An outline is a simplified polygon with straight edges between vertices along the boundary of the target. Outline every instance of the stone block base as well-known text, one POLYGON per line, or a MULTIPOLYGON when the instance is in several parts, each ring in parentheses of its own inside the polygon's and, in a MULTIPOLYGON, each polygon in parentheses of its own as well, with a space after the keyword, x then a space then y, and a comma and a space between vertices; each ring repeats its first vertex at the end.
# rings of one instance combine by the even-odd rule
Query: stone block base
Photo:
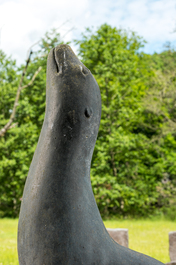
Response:
POLYGON ((107 230, 109 234, 113 239, 115 241, 119 244, 123 246, 128 247, 128 229, 113 229, 107 228, 107 230))

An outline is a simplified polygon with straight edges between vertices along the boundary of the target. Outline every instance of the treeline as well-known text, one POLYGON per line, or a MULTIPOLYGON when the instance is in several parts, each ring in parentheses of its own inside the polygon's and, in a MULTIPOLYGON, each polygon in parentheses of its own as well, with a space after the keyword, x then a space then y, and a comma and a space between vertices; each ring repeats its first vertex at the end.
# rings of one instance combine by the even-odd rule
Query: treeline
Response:
MULTIPOLYGON (((114 215, 119 216, 145 216, 162 213, 171 218, 175 218, 176 214, 176 51, 169 47, 160 54, 147 55, 140 49, 145 45, 145 41, 133 32, 116 29, 104 23, 97 31, 86 30, 81 39, 75 42, 78 48, 78 54, 83 63, 89 68, 95 77, 100 87, 102 100, 102 117, 98 137, 93 155, 91 171, 91 178, 94 194, 102 216, 114 215)), ((39 67, 43 67, 30 86, 24 87, 21 91, 20 97, 13 122, 9 129, 0 138, 0 217, 14 217, 18 216, 24 185, 43 122, 45 109, 46 64, 47 56, 50 49, 60 43, 60 35, 53 30, 42 39, 39 52, 33 53, 23 81, 23 86, 28 84, 39 67)), ((17 67, 15 62, 0 50, 0 131, 7 123, 12 113, 14 102, 24 66, 17 67)))

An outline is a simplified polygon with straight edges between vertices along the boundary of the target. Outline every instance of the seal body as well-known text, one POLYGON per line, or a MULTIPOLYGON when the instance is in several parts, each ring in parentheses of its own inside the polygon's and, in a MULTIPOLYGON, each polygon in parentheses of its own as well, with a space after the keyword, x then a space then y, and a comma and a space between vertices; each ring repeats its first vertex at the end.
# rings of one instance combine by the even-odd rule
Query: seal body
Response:
POLYGON ((163 264, 158 261, 147 256, 118 245, 109 235, 105 228, 103 223, 93 195, 90 179, 90 170, 91 160, 97 136, 100 121, 101 111, 101 98, 99 88, 96 81, 90 72, 78 59, 68 45, 60 45, 50 51, 47 64, 47 82, 46 105, 46 114, 36 150, 33 158, 25 185, 20 213, 18 229, 18 252, 20 265, 136 265, 156 265, 163 264))

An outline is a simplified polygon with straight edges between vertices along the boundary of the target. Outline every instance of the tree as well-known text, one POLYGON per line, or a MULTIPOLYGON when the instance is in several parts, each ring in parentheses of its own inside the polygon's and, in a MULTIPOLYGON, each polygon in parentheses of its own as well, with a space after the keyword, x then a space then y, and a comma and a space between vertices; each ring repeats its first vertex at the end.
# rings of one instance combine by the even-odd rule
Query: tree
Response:
MULTIPOLYGON (((123 30, 119 30, 108 25, 104 24, 95 31, 87 29, 80 41, 76 41, 78 48, 80 59, 91 71, 95 77, 100 87, 102 100, 102 115, 99 133, 92 160, 91 177, 93 189, 98 206, 102 215, 107 216, 111 214, 126 216, 147 215, 155 212, 155 208, 165 210, 176 203, 173 198, 176 194, 176 136, 175 132, 176 126, 176 119, 175 104, 176 100, 175 85, 175 77, 176 55, 175 51, 170 49, 160 54, 148 55, 139 51, 145 42, 133 32, 123 30)), ((49 50, 62 42, 55 30, 46 34, 40 43, 40 51, 31 54, 31 60, 26 69, 26 75, 20 75, 25 68, 23 64, 19 69, 15 62, 1 51, 0 56, 0 129, 7 124, 12 113, 16 93, 21 79, 25 88, 20 90, 20 96, 13 120, 5 134, 0 139, 0 217, 7 216, 18 216, 21 198, 30 163, 36 147, 44 117, 45 107, 46 60, 49 50), (35 75, 40 66, 41 68, 39 74, 35 75), (33 82, 29 85, 33 77, 33 82)))
MULTIPOLYGON (((21 90, 20 99, 15 113, 14 120, 16 126, 12 126, 11 130, 7 130, 3 137, 0 138, 0 217, 8 216, 13 217, 18 216, 24 185, 32 158, 35 150, 44 117, 45 107, 46 68, 46 62, 48 51, 59 43, 61 43, 60 36, 54 29, 51 33, 46 33, 45 37, 41 40, 40 49, 37 53, 32 54, 31 62, 28 65, 26 74, 23 78, 23 85, 28 86, 21 90), (39 67, 43 68, 29 87, 28 84, 35 74, 39 67)), ((3 52, 1 52, 0 63, 1 72, 0 73, 0 128, 2 128, 8 123, 13 107, 18 85, 21 77, 21 73, 25 67, 23 64, 19 69, 13 60, 7 58, 3 52)))
POLYGON ((157 207, 163 208, 164 212, 168 216, 173 219, 176 215, 176 199, 175 201, 176 193, 176 107, 176 57, 176 52, 169 45, 166 50, 159 54, 156 53, 151 56, 149 63, 155 72, 154 76, 148 80, 148 90, 143 100, 144 109, 143 116, 143 121, 138 129, 143 131, 147 135, 150 140, 150 144, 157 150, 157 166, 160 170, 160 173, 162 177, 162 181, 158 184, 157 189, 159 195, 157 203, 157 207))
POLYGON ((145 214, 150 211, 157 200, 158 195, 156 189, 157 183, 161 180, 161 175, 155 175, 155 155, 151 145, 148 148, 148 138, 142 132, 138 133, 135 129, 142 120, 142 112, 143 110, 142 99, 147 89, 146 84, 146 80, 152 76, 153 72, 147 64, 149 57, 138 50, 144 45, 143 39, 138 36, 133 32, 128 32, 123 30, 119 30, 104 23, 95 33, 89 29, 82 35, 82 40, 76 42, 79 46, 79 55, 85 65, 90 69, 98 83, 100 88, 102 100, 102 115, 100 129, 93 157, 92 164, 91 174, 93 189, 99 208, 102 214, 107 215, 111 213, 126 215, 145 214))

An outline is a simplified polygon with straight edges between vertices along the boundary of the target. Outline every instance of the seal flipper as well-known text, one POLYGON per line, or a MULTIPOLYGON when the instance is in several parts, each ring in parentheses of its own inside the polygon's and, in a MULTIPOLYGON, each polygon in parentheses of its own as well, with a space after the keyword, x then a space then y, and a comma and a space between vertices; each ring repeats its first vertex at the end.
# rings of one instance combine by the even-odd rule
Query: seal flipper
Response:
POLYGON ((90 179, 90 170, 91 160, 97 136, 100 121, 101 111, 101 98, 99 88, 94 78, 90 72, 79 60, 68 45, 60 45, 50 51, 48 58, 47 73, 46 114, 40 137, 30 168, 28 176, 26 181, 20 213, 18 232, 18 244, 19 264, 22 265, 67 265, 141 265, 158 265, 162 263, 145 255, 136 252, 121 246, 113 241, 105 228, 93 195, 90 179))

